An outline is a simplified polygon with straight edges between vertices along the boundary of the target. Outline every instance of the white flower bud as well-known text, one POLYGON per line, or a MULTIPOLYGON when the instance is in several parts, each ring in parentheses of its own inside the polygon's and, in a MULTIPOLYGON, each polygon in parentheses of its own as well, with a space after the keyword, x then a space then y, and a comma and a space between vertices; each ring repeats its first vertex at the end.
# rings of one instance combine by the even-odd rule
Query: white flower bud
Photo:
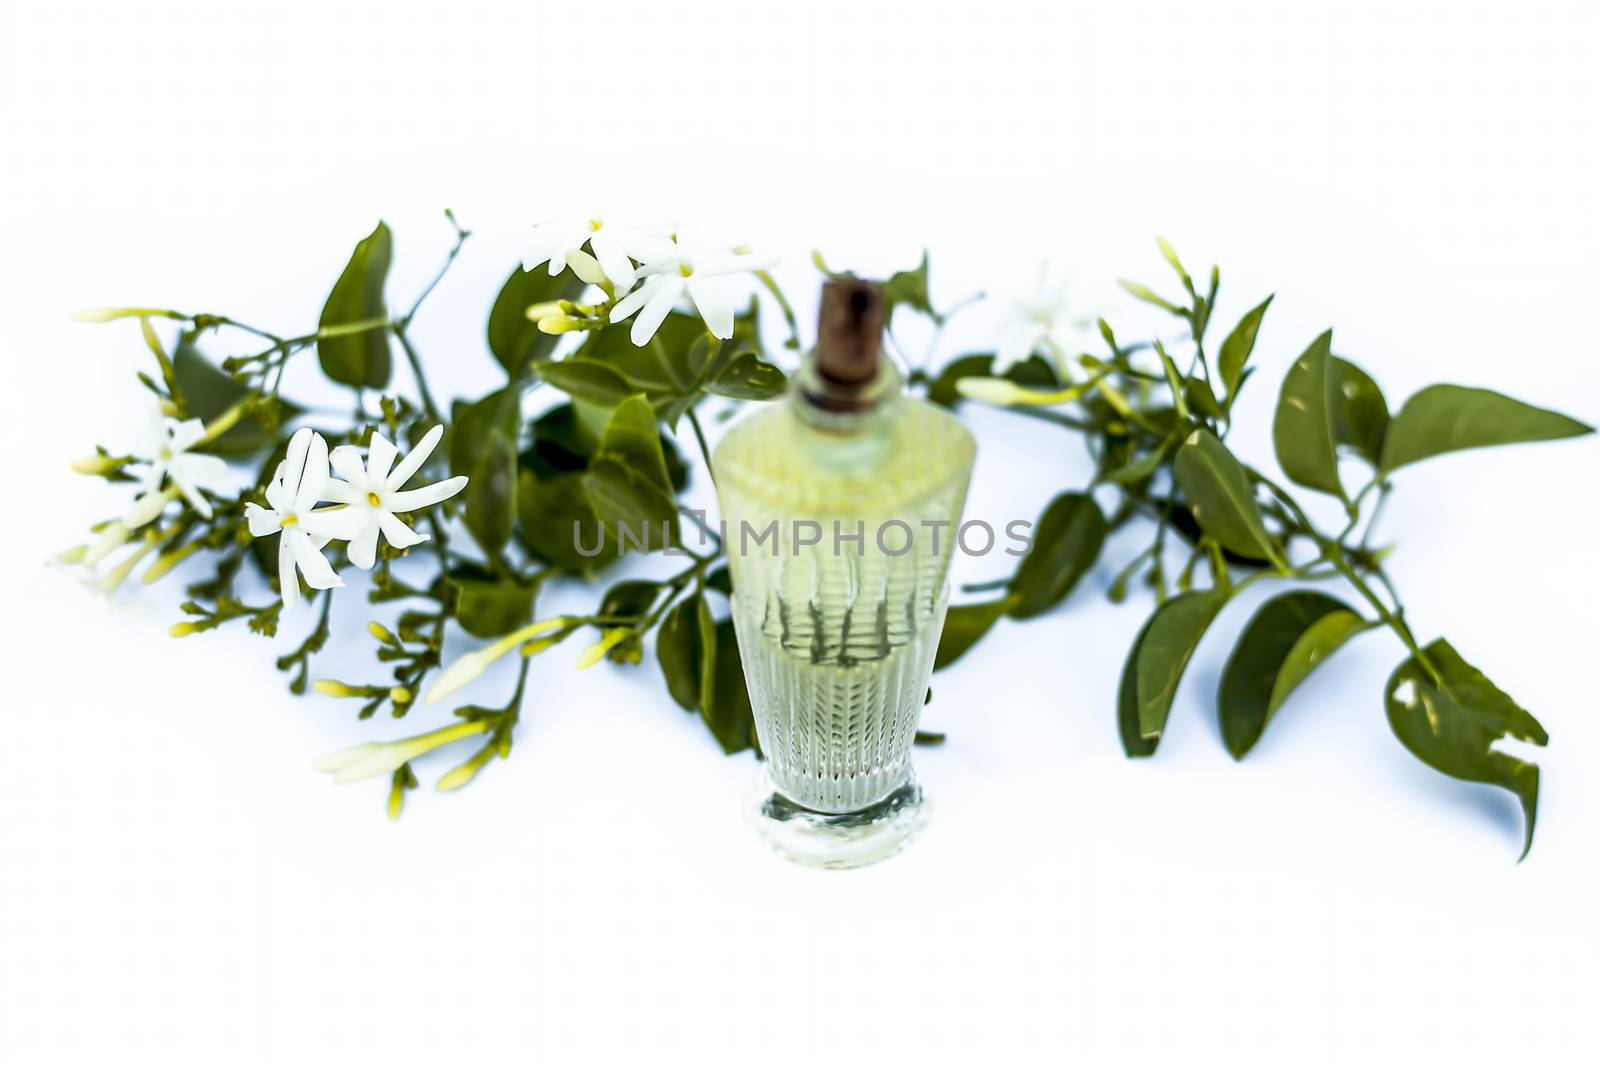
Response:
POLYGON ((95 476, 104 475, 119 469, 129 461, 130 457, 115 457, 97 454, 82 457, 71 462, 70 469, 79 474, 95 476))
POLYGON ((426 692, 424 698, 427 703, 432 704, 444 699, 482 675, 490 660, 484 656, 485 649, 480 651, 466 654, 444 669, 426 692))
POLYGON ((110 523, 102 530, 98 539, 82 556, 80 562, 89 567, 93 567, 127 541, 131 532, 130 527, 124 522, 119 520, 110 523))
POLYGON ((581 280, 591 285, 604 286, 608 280, 598 261, 594 257, 579 249, 568 250, 565 257, 568 264, 581 280))

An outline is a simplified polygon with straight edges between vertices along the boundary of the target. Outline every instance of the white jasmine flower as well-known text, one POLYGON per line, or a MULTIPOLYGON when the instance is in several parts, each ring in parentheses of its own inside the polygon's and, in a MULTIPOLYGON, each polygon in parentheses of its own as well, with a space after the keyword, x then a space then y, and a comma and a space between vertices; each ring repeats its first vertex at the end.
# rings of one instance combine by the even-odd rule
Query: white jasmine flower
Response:
POLYGON ((133 457, 151 464, 144 478, 144 490, 149 493, 159 489, 164 479, 169 478, 195 510, 208 519, 213 513, 210 504, 200 492, 200 488, 216 488, 227 478, 227 467, 224 460, 216 456, 194 453, 187 451, 207 436, 204 422, 197 418, 181 422, 163 417, 158 410, 151 422, 149 435, 144 446, 132 452, 133 457))
MULTIPOLYGON (((573 254, 587 241, 601 270, 620 293, 630 289, 637 280, 633 260, 646 260, 660 256, 667 241, 664 227, 638 227, 606 222, 602 215, 583 220, 543 223, 535 226, 523 262, 523 270, 530 270, 547 263, 550 276, 559 275, 566 266, 573 265, 573 254)), ((596 285, 583 271, 579 271, 579 277, 596 285)))
POLYGON ((734 275, 764 270, 776 265, 776 257, 759 256, 738 248, 723 248, 675 241, 662 250, 663 254, 645 261, 639 273, 646 278, 640 288, 621 299, 612 309, 609 321, 619 322, 639 311, 629 336, 637 347, 647 344, 680 297, 686 292, 709 330, 720 339, 732 337, 735 315, 742 302, 741 286, 734 275))
POLYGON ((456 723, 428 733, 395 741, 359 744, 324 756, 316 762, 315 769, 334 774, 336 784, 347 784, 392 773, 407 762, 446 744, 486 731, 491 724, 482 720, 456 723))
POLYGON ((350 537, 351 514, 349 509, 314 511, 330 485, 327 442, 310 428, 302 428, 292 436, 285 457, 265 491, 269 507, 264 508, 252 502, 246 504, 246 517, 251 534, 258 537, 280 534, 279 579, 285 607, 292 609, 299 601, 298 570, 313 589, 339 588, 344 584, 320 552, 330 539, 350 537))
POLYGON ((460 476, 410 490, 402 488, 434 451, 445 430, 437 425, 396 465, 397 447, 374 430, 363 465, 361 448, 347 444, 332 451, 332 467, 345 481, 330 481, 323 493, 328 500, 347 504, 349 537, 348 558, 357 566, 367 570, 374 566, 379 535, 400 550, 427 540, 429 535, 417 533, 398 518, 396 513, 410 512, 440 502, 458 493, 470 479, 460 476))
POLYGON ((1066 340, 1062 333, 1067 324, 1066 284, 1063 279, 1051 271, 1047 265, 1041 264, 1033 293, 1028 297, 1011 301, 1006 309, 992 366, 992 374, 1002 375, 1013 366, 1026 360, 1035 353, 1049 356, 1060 368, 1064 361, 1066 340))

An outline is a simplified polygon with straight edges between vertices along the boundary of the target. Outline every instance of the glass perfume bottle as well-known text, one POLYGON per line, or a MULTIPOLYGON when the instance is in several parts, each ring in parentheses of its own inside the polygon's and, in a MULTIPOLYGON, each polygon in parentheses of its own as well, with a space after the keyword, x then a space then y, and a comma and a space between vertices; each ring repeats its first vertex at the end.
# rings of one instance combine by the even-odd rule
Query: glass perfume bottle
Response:
POLYGON ((936 405, 903 394, 899 373, 880 353, 886 313, 878 287, 857 280, 832 280, 823 289, 817 344, 795 376, 788 399, 747 416, 726 433, 712 456, 733 580, 733 617, 764 761, 751 813, 759 832, 784 855, 807 865, 852 868, 897 852, 922 826, 927 812, 909 757, 946 612, 949 566, 975 456, 975 441, 958 420, 936 405))

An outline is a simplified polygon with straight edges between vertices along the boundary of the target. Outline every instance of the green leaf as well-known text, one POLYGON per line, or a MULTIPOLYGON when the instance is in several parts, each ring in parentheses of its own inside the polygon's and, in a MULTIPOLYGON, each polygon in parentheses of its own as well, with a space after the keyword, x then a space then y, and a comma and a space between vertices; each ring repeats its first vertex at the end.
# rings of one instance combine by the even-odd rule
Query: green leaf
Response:
POLYGON ((451 571, 446 580, 446 588, 453 597, 457 620, 470 635, 486 638, 504 635, 525 625, 531 620, 536 590, 503 580, 491 572, 475 566, 462 566, 451 571))
MULTIPOLYGON (((173 369, 177 387, 185 402, 187 416, 200 418, 208 424, 246 397, 248 390, 205 358, 188 334, 180 338, 173 355, 173 369)), ((276 440, 276 430, 267 428, 254 418, 247 417, 241 420, 218 438, 205 446, 205 451, 225 455, 248 455, 272 446, 276 440)), ((300 407, 280 398, 276 402, 279 422, 291 420, 303 411, 300 407)))
POLYGON ((1218 420, 1223 417, 1223 410, 1211 387, 1202 377, 1187 377, 1183 383, 1183 395, 1188 409, 1206 419, 1218 420))
MULTIPOLYGON (((1169 504, 1168 521, 1173 529, 1191 546, 1199 545, 1204 533, 1190 510, 1180 502, 1170 502, 1157 495, 1150 498, 1150 504, 1158 509, 1169 504)), ((1243 568, 1260 569, 1270 564, 1267 560, 1245 556, 1225 547, 1221 551, 1228 564, 1243 568)))
POLYGON ((1160 252, 1179 277, 1186 291, 1192 296, 1196 295, 1192 280, 1180 260, 1173 246, 1165 238, 1158 235, 1156 239, 1160 252))
MULTIPOLYGON (((661 583, 646 579, 624 579, 608 588, 600 603, 597 614, 608 619, 623 620, 634 629, 625 638, 606 653, 607 659, 619 663, 639 663, 642 657, 642 620, 653 607, 661 591, 661 583)), ((603 632, 619 622, 609 622, 595 624, 603 632)))
MULTIPOLYGON (((636 624, 652 609, 660 594, 662 583, 646 579, 624 579, 611 584, 602 598, 596 613, 610 620, 622 620, 636 624)), ((609 622, 596 625, 602 630, 619 623, 609 622)))
POLYGON ((666 465, 660 435, 651 406, 643 394, 636 394, 620 402, 612 412, 603 431, 597 456, 615 459, 642 475, 668 496, 672 496, 672 488, 666 465))
POLYGON ((1474 667, 1465 661, 1448 642, 1440 638, 1422 650, 1441 676, 1437 683, 1414 655, 1403 661, 1390 677, 1384 695, 1390 726, 1403 745, 1424 763, 1445 774, 1461 780, 1494 785, 1512 792, 1521 803, 1525 820, 1523 858, 1531 847, 1535 828, 1539 783, 1539 767, 1490 746, 1508 736, 1543 747, 1549 738, 1539 722, 1474 667))
POLYGON ((1187 309, 1181 307, 1161 297, 1148 287, 1140 283, 1125 279, 1119 279, 1118 284, 1121 288, 1140 300, 1160 308, 1178 317, 1187 318, 1189 313, 1187 309))
POLYGON ((1390 423, 1383 444, 1381 468, 1387 472, 1438 454, 1473 448, 1566 438, 1594 432, 1592 427, 1554 411, 1534 407, 1489 390, 1444 384, 1429 386, 1408 399, 1390 423))
POLYGON ((705 668, 706 648, 703 636, 708 622, 714 636, 714 622, 710 622, 710 612, 702 595, 696 593, 683 598, 667 612, 657 633, 656 644, 657 657, 670 694, 680 706, 689 711, 699 710, 702 703, 702 676, 705 668))
POLYGON ((1300 591, 1283 594, 1263 604, 1243 630, 1224 669, 1218 694, 1218 712, 1222 735, 1229 752, 1239 760, 1253 747, 1282 703, 1309 674, 1347 640, 1370 625, 1343 602, 1320 593, 1300 591))
POLYGON ((553 386, 573 397, 603 407, 612 407, 639 390, 618 371, 607 364, 576 356, 556 362, 545 362, 538 365, 537 370, 540 377, 553 386))
POLYGON ((515 450, 498 427, 489 431, 477 466, 466 488, 465 523, 472 536, 492 558, 501 552, 512 535, 516 513, 517 466, 515 450))
POLYGON ((1229 397, 1236 397, 1245 376, 1245 367, 1253 351, 1262 320, 1273 299, 1270 295, 1260 304, 1246 313, 1225 339, 1219 352, 1218 361, 1218 370, 1229 397))
POLYGON ((1174 466, 1175 477, 1199 526, 1225 548, 1251 558, 1266 559, 1282 567, 1284 563, 1281 551, 1268 532, 1255 501, 1253 489, 1244 469, 1214 434, 1197 428, 1179 449, 1174 466))
POLYGON ((1329 370, 1332 330, 1322 333, 1295 362, 1285 376, 1274 417, 1273 436, 1276 457, 1286 475, 1297 484, 1346 499, 1338 471, 1334 429, 1335 411, 1337 407, 1337 376, 1329 370))
MULTIPOLYGON (((392 253, 391 233, 381 220, 372 233, 358 243, 347 265, 327 298, 319 320, 319 329, 386 317, 384 287, 392 253)), ((383 389, 388 383, 391 373, 388 328, 376 328, 355 333, 326 338, 317 342, 319 360, 323 371, 331 380, 355 388, 383 389)))
MULTIPOLYGON (((703 677, 701 714, 707 726, 725 753, 732 754, 754 746, 756 742, 753 717, 739 650, 732 622, 725 620, 711 626, 706 646, 714 651, 707 658, 710 667, 703 677)), ((707 613, 701 616, 703 639, 707 633, 704 628, 711 616, 707 613)))
POLYGON ((1185 385, 1175 364, 1160 342, 1156 341, 1153 346, 1161 362, 1173 402, 1175 412, 1180 419, 1188 420, 1190 415, 1186 399, 1185 385))
POLYGON ((723 565, 715 568, 708 573, 705 579, 706 588, 714 590, 727 597, 732 597, 732 583, 731 574, 727 566, 723 565))
POLYGON ((1337 445, 1352 449, 1373 465, 1379 465, 1383 443, 1390 418, 1385 398, 1377 383, 1355 364, 1334 356, 1329 365, 1333 391, 1333 435, 1337 445))
POLYGON ((615 561, 619 554, 610 532, 602 525, 586 491, 584 473, 576 472, 541 477, 525 466, 520 472, 517 497, 518 516, 517 531, 522 544, 547 563, 570 574, 590 574, 615 561), (583 550, 595 554, 585 555, 577 550, 580 543, 583 550))
POLYGON ((705 387, 708 392, 721 396, 741 400, 769 400, 784 394, 788 383, 786 374, 778 367, 764 360, 752 350, 737 353, 719 369, 705 387))
POLYGON ((594 442, 585 441, 578 427, 574 406, 569 402, 557 405, 536 418, 531 424, 532 446, 521 454, 520 461, 523 466, 531 468, 540 478, 552 478, 559 474, 583 471, 593 450, 594 442))
POLYGON ((498 432, 509 442, 514 443, 518 438, 520 426, 520 391, 514 386, 508 386, 488 394, 476 401, 456 401, 452 407, 448 447, 450 472, 454 476, 475 476, 483 457, 491 432, 498 432))
POLYGON ((643 346, 633 345, 627 326, 608 328, 590 334, 574 356, 584 361, 602 363, 621 374, 635 387, 630 392, 645 391, 654 402, 662 396, 673 397, 683 394, 695 379, 699 367, 694 360, 694 347, 710 338, 699 317, 674 310, 667 315, 649 343, 643 346))
POLYGON ((1158 747, 1160 738, 1145 738, 1140 734, 1137 679, 1139 667, 1139 649, 1154 621, 1153 614, 1141 628, 1134 641, 1125 660, 1119 683, 1117 702, 1118 731, 1126 755, 1131 758, 1141 758, 1153 756, 1158 747))
POLYGON ((1119 723, 1128 756, 1151 755, 1165 728, 1171 707, 1185 668, 1208 627, 1227 600, 1227 594, 1208 590, 1180 594, 1159 606, 1135 641, 1124 669, 1119 698, 1119 723), (1130 737, 1137 737, 1138 744, 1129 744, 1130 737))
POLYGON ((925 249, 917 269, 896 271, 882 286, 882 295, 885 302, 886 315, 891 317, 896 307, 902 305, 909 306, 933 319, 936 323, 943 322, 942 317, 932 308, 929 290, 929 257, 925 249))
POLYGON ((1005 612, 1009 602, 1007 597, 990 602, 953 606, 948 609, 944 626, 935 657, 934 670, 939 670, 955 662, 979 641, 1005 612))
MULTIPOLYGON (((992 377, 993 354, 970 354, 953 359, 929 385, 927 400, 944 407, 953 407, 961 400, 956 384, 962 377, 992 377)), ((1003 377, 1021 386, 1053 388, 1060 384, 1055 372, 1047 360, 1037 356, 1032 356, 1009 367, 1003 377)))
POLYGON ((620 547, 636 548, 642 546, 643 551, 657 551, 677 541, 677 504, 674 496, 654 481, 652 477, 612 457, 603 455, 595 457, 584 476, 584 488, 598 518, 616 531, 620 547))
POLYGON ((502 286, 491 309, 487 326, 487 340, 491 352, 513 381, 532 363, 548 359, 559 340, 559 336, 543 333, 525 311, 532 305, 563 300, 576 300, 585 286, 570 270, 553 277, 542 267, 527 272, 517 266, 502 286))
POLYGON ((1059 603, 1093 566, 1099 555, 1106 532, 1106 519, 1091 496, 1080 493, 1063 493, 1049 503, 1034 526, 1032 548, 1021 561, 1009 585, 1009 613, 1013 618, 1024 619, 1038 615, 1059 603))
POLYGON ((1130 460, 1122 465, 1098 475, 1096 481, 1124 485, 1131 485, 1144 481, 1152 476, 1167 456, 1170 445, 1170 441, 1163 441, 1153 450, 1130 460))

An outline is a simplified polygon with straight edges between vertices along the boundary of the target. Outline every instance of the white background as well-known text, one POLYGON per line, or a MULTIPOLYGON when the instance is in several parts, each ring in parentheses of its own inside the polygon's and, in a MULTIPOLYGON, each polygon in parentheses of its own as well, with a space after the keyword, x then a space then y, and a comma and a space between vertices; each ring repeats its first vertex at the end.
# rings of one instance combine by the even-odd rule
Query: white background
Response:
MULTIPOLYGON (((1267 422, 1282 369, 1321 328, 1381 380, 1393 404, 1435 379, 1480 384, 1600 421, 1596 283, 1600 8, 1590 2, 1178 3, 429 4, 12 2, 2 14, 4 596, 0 606, 0 1061, 162 1062, 853 1062, 874 1053, 937 1062, 1345 1062, 1372 1057, 1595 1062, 1600 726, 1593 691, 1597 439, 1450 457, 1404 471, 1386 525, 1415 628, 1450 639, 1549 727, 1537 845, 1521 867, 1515 804, 1421 767, 1388 734, 1380 691, 1401 650, 1384 632, 1364 636, 1304 688, 1242 765, 1222 750, 1212 711, 1219 668, 1249 606, 1235 605, 1200 649, 1156 760, 1124 760, 1111 713, 1121 657, 1149 604, 1109 607, 1101 591, 1137 543, 1115 541, 1095 577, 1049 618, 1002 629, 937 685, 925 722, 951 741, 916 758, 936 810, 926 837, 891 863, 844 875, 797 870, 764 852, 739 817, 754 760, 721 757, 698 723, 671 706, 652 670, 572 672, 576 643, 539 661, 513 755, 451 797, 430 789, 455 754, 432 757, 400 823, 385 822, 381 782, 337 789, 309 767, 321 752, 443 721, 442 708, 360 725, 349 703, 289 697, 265 641, 238 631, 172 642, 177 583, 126 589, 108 604, 45 561, 126 498, 65 468, 97 442, 117 448, 142 419, 137 331, 67 322, 76 306, 149 302, 308 329, 351 246, 382 215, 398 235, 391 298, 403 307, 448 247, 444 205, 480 231, 414 328, 441 392, 472 396, 494 383, 481 324, 527 220, 591 211, 704 221, 786 256, 779 278, 811 304, 810 248, 870 273, 907 265, 930 244, 937 302, 1026 288, 1041 256, 1072 270, 1081 307, 1138 330, 1152 321, 1110 286, 1119 274, 1165 282, 1150 236, 1167 234, 1195 267, 1223 263, 1226 320, 1275 290, 1236 441, 1248 459, 1269 462, 1267 422)), ((971 515, 1023 517, 1088 473, 1077 441, 979 412, 982 452, 971 515)), ((316 674, 358 673, 362 611, 338 609, 339 642, 316 674)), ((988 343, 977 310, 940 353, 988 343)), ((993 578, 1006 564, 966 559, 957 580, 993 578)), ((510 681, 493 673, 464 696, 493 701, 510 681)), ((594 593, 575 588, 546 606, 582 606, 594 593)))

